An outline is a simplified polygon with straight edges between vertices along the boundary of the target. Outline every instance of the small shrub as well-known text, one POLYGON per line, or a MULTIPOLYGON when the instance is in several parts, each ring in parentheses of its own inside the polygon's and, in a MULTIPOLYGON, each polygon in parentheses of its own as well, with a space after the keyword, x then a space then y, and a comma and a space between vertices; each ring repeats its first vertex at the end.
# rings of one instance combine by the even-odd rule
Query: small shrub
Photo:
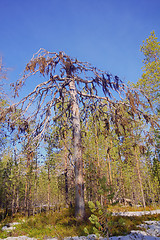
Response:
POLYGON ((84 229, 85 234, 93 233, 94 234, 99 238, 101 235, 106 236, 109 240, 108 235, 109 237, 108 230, 107 217, 109 216, 108 211, 107 213, 106 208, 103 208, 99 202, 97 200, 95 205, 92 201, 89 201, 88 203, 91 213, 89 220, 92 225, 92 226, 91 230, 86 227, 84 229))

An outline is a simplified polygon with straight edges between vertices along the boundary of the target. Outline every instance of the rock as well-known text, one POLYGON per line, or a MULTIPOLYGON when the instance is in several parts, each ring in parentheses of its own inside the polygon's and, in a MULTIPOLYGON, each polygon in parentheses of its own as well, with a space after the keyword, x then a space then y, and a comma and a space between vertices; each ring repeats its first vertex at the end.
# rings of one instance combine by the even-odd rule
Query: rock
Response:
POLYGON ((7 240, 36 240, 36 238, 30 238, 26 236, 21 236, 17 237, 10 237, 4 238, 7 240))
POLYGON ((12 223, 6 224, 6 225, 2 227, 2 231, 5 231, 9 232, 15 229, 16 227, 15 226, 22 223, 18 222, 14 222, 12 223))
POLYGON ((96 240, 97 238, 98 237, 94 234, 89 235, 87 236, 87 240, 96 240))
MULTIPOLYGON (((116 237, 116 236, 108 238, 111 240, 135 240, 160 240, 160 221, 145 221, 143 224, 139 225, 141 227, 146 230, 141 230, 131 231, 131 233, 125 236, 120 236, 116 237)), ((63 239, 66 240, 97 240, 97 236, 94 234, 92 234, 87 236, 83 236, 77 237, 79 236, 71 237, 67 237, 63 239)), ((7 240, 36 240, 36 238, 30 238, 26 236, 21 236, 17 237, 12 237, 4 238, 7 240)), ((7 225, 3 227, 3 231, 8 231, 10 228, 10 231, 14 229, 16 227, 14 226, 21 223, 10 223, 12 224, 7 224, 7 225)), ((54 237, 49 238, 49 237, 45 239, 48 240, 58 240, 58 239, 54 237)), ((107 238, 104 238, 100 237, 99 240, 107 240, 107 238)))
POLYGON ((2 231, 7 231, 8 232, 12 231, 17 227, 13 227, 21 223, 17 222, 12 222, 14 223, 9 223, 2 227, 2 231))
POLYGON ((147 230, 145 230, 147 234, 155 237, 160 237, 160 221, 145 221, 145 223, 140 225, 140 227, 142 227, 146 229, 147 230))
POLYGON ((46 238, 46 240, 59 240, 56 238, 46 238))
POLYGON ((111 215, 116 216, 138 216, 147 215, 160 214, 160 209, 156 210, 148 211, 144 211, 130 212, 120 212, 114 213, 111 215))
MULTIPOLYGON (((97 236, 94 234, 92 234, 87 236, 83 236, 77 237, 79 236, 71 237, 65 237, 64 240, 94 240, 98 239, 97 236)), ((103 239, 101 237, 99 239, 103 239)))
POLYGON ((15 229, 15 227, 11 226, 10 227, 6 226, 4 226, 3 228, 2 226, 2 231, 6 231, 9 232, 15 229))

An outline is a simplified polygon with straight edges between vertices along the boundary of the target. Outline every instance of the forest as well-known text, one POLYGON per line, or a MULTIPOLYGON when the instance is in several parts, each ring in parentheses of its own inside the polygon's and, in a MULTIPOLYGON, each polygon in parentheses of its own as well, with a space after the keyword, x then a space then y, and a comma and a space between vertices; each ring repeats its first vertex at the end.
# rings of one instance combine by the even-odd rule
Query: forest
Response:
POLYGON ((98 69, 90 64, 68 56, 64 52, 54 53, 41 49, 37 52, 26 66, 22 78, 11 84, 15 99, 13 104, 6 97, 4 82, 7 77, 8 71, 1 60, 0 73, 0 183, 0 220, 19 214, 29 217, 42 212, 59 212, 63 209, 72 209, 75 217, 79 222, 84 220, 88 211, 88 203, 98 204, 106 209, 110 206, 114 212, 117 206, 140 207, 144 208, 151 207, 155 208, 160 206, 160 138, 159 125, 160 103, 160 43, 153 31, 143 43, 140 50, 143 55, 143 66, 141 78, 135 83, 124 83, 119 77, 98 69), (33 90, 17 102, 21 88, 26 88, 27 84, 33 85, 33 90))

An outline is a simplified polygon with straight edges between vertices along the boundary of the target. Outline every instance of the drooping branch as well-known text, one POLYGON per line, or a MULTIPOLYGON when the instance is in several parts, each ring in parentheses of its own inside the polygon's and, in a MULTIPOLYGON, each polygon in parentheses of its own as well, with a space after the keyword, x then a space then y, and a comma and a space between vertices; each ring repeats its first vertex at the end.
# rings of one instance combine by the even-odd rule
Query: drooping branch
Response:
POLYGON ((12 85, 16 96, 23 85, 25 84, 29 77, 32 77, 32 82, 38 74, 45 78, 44 82, 39 84, 26 96, 16 104, 13 105, 1 113, 0 120, 7 116, 9 125, 13 129, 21 124, 22 128, 26 133, 26 137, 28 141, 33 143, 33 139, 37 142, 46 135, 44 134, 48 127, 63 121, 58 121, 66 119, 67 123, 72 128, 73 140, 73 162, 75 169, 76 209, 77 217, 84 217, 84 194, 83 165, 81 139, 81 121, 87 119, 91 113, 94 120, 99 121, 99 117, 103 119, 106 130, 105 135, 109 134, 113 130, 116 135, 123 136, 123 133, 128 130, 132 122, 143 117, 148 122, 155 124, 152 120, 152 116, 147 115, 143 110, 143 105, 140 100, 139 96, 135 90, 127 88, 123 82, 118 77, 104 71, 98 69, 85 62, 81 62, 74 58, 71 58, 63 52, 55 53, 51 53, 41 48, 33 57, 26 67, 22 78, 12 85), (31 122, 35 124, 32 130, 28 129, 31 122))
MULTIPOLYGON (((92 66, 88 63, 79 61, 75 58, 71 58, 63 52, 55 53, 56 52, 51 53, 41 48, 33 57, 26 67, 22 78, 12 85, 15 95, 16 96, 21 88, 30 76, 34 77, 38 72, 48 80, 38 84, 32 92, 31 92, 16 104, 11 106, 10 110, 6 110, 6 115, 17 110, 15 109, 20 109, 22 114, 27 121, 33 120, 37 122, 37 129, 35 129, 33 134, 36 138, 42 136, 48 125, 52 125, 55 120, 62 117, 65 112, 70 111, 71 101, 69 91, 70 93, 69 85, 72 80, 75 84, 79 106, 82 110, 83 114, 93 107, 92 106, 98 107, 102 113, 104 108, 107 105, 109 109, 114 109, 114 114, 118 116, 116 109, 120 106, 122 106, 130 113, 130 117, 134 120, 134 115, 143 116, 147 122, 151 120, 151 116, 146 115, 142 110, 143 106, 139 99, 137 92, 129 88, 116 76, 104 71, 98 69, 92 66), (56 109, 57 107, 61 106, 61 114, 57 113, 56 109)), ((17 121, 16 117, 13 121, 17 121)))

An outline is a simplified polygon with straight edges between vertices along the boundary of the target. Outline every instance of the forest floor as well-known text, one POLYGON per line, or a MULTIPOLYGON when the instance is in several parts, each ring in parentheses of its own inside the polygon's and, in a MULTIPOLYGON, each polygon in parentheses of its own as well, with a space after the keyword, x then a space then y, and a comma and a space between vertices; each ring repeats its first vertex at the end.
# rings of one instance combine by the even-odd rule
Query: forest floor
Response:
MULTIPOLYGON (((129 224, 129 219, 132 224, 135 220, 137 225, 135 229, 132 225, 128 232, 124 232, 124 236, 122 230, 122 235, 116 236, 113 231, 112 237, 109 237, 109 240, 147 240, 160 240, 160 209, 156 210, 146 211, 130 211, 114 213, 113 220, 112 218, 113 228, 123 228, 123 225, 129 224)), ((33 233, 34 231, 38 229, 37 226, 42 224, 37 217, 36 221, 30 219, 28 223, 21 219, 21 221, 17 220, 19 222, 13 222, 10 224, 4 223, 1 232, 5 233, 0 235, 0 239, 13 240, 33 240, 37 239, 54 240, 58 239, 73 240, 95 240, 96 236, 92 234, 87 236, 80 236, 84 234, 79 234, 79 232, 73 231, 67 236, 76 236, 75 233, 80 237, 65 237, 65 234, 60 234, 64 229, 59 228, 56 224, 59 235, 59 237, 57 233, 56 237, 50 237, 55 235, 50 232, 49 236, 45 235, 38 235, 33 233), (20 230, 20 224, 26 229, 30 227, 32 229, 32 235, 23 229, 20 230)), ((43 214, 41 217, 42 222, 47 221, 43 214)), ((42 226, 41 232, 46 231, 46 227, 42 226)), ((107 240, 107 238, 100 238, 102 240, 107 240)), ((116 233, 121 233, 118 229, 116 233)), ((64 220, 63 221, 63 225, 65 225, 64 220)), ((81 227, 84 228, 85 225, 81 227)), ((69 226, 64 226, 67 228, 69 226)))

